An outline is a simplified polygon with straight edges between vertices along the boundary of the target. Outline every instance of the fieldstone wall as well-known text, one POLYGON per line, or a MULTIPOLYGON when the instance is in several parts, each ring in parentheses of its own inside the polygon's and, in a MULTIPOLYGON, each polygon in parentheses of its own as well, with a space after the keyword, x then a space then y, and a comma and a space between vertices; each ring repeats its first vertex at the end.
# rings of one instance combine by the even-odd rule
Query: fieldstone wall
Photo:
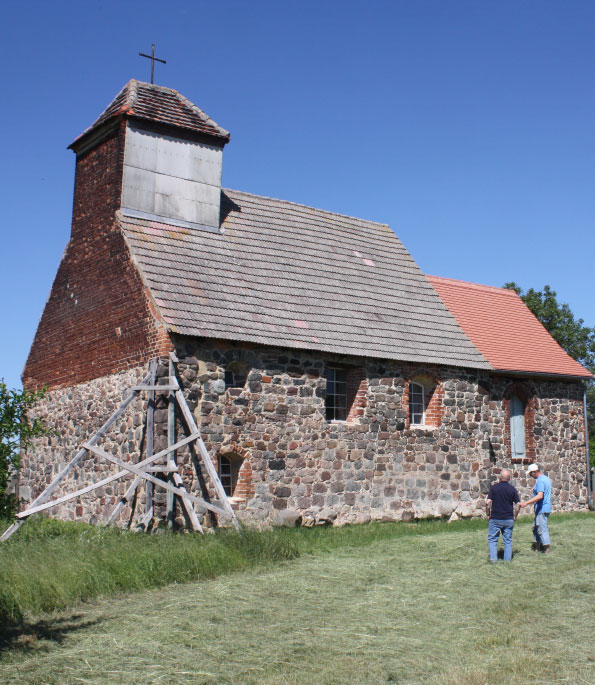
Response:
MULTIPOLYGON (((178 376, 209 451, 217 465, 221 455, 243 459, 233 500, 239 519, 264 525, 299 516, 306 525, 331 522, 336 524, 458 515, 483 515, 485 494, 503 467, 511 467, 521 496, 528 497, 533 484, 523 472, 527 462, 535 460, 553 480, 555 510, 583 509, 587 501, 581 383, 529 381, 452 368, 375 361, 229 343, 177 339, 178 376), (361 380, 356 396, 357 408, 345 422, 330 422, 325 419, 326 365, 343 365, 361 380), (411 427, 408 418, 408 381, 422 374, 437 380, 442 408, 437 426, 411 427), (511 388, 527 400, 526 425, 531 425, 533 455, 518 463, 510 463, 509 406, 511 388), (226 387, 226 369, 246 370, 240 387, 226 387)), ((137 369, 50 394, 39 412, 61 435, 41 442, 40 448, 25 458, 21 475, 21 495, 29 488, 36 491, 56 473, 77 444, 94 432, 116 406, 124 387, 138 382, 144 370, 137 369)), ((121 483, 88 498, 63 505, 52 515, 90 520, 105 519, 127 486, 121 483)), ((111 448, 136 462, 143 437, 143 406, 141 402, 127 414, 126 424, 108 437, 111 448)), ((190 448, 177 451, 180 472, 191 490, 214 498, 214 492, 190 448)), ((90 457, 72 478, 77 486, 104 476, 111 468, 90 457)), ((165 448, 167 431, 166 398, 157 402, 155 450, 165 448)), ((159 366, 159 377, 167 377, 167 363, 159 366)), ((179 437, 187 432, 179 418, 177 428, 179 437)), ((135 518, 129 508, 121 521, 135 518)), ((139 491, 139 508, 144 495, 139 491)))
MULTIPOLYGON (((24 507, 42 492, 77 453, 81 445, 91 437, 119 406, 128 393, 129 388, 139 383, 148 371, 143 368, 137 368, 66 388, 51 391, 35 406, 35 416, 40 417, 53 433, 37 440, 33 449, 23 455, 21 460, 19 494, 24 507)), ((126 461, 138 462, 138 452, 145 440, 145 422, 146 402, 140 397, 130 405, 121 420, 112 426, 98 446, 126 461)), ((95 523, 105 521, 131 481, 126 479, 112 482, 93 492, 47 510, 49 516, 67 519, 81 519, 95 523)), ((53 499, 119 472, 117 467, 88 454, 63 482, 53 499)), ((120 519, 126 522, 134 513, 127 507, 120 519)))

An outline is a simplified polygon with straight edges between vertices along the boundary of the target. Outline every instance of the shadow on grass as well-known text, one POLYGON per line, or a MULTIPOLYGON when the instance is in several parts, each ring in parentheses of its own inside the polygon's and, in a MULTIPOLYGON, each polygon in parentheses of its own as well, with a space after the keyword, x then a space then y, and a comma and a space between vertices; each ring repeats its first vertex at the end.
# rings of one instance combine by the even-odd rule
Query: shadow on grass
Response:
POLYGON ((40 647, 42 642, 52 642, 58 644, 62 644, 68 635, 100 623, 100 619, 82 621, 84 614, 73 614, 68 616, 29 622, 24 621, 10 625, 0 625, 0 654, 9 651, 31 651, 40 647))

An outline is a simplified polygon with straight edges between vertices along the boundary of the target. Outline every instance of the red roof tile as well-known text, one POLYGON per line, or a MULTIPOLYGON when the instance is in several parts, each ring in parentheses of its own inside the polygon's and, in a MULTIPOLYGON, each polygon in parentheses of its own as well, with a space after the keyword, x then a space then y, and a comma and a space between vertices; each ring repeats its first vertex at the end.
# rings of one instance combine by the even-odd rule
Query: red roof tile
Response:
POLYGON ((216 137, 226 142, 230 139, 230 133, 221 127, 196 106, 179 93, 172 89, 143 82, 132 79, 127 83, 97 120, 76 139, 78 140, 111 118, 122 115, 178 127, 216 137))
POLYGON ((591 373, 568 355, 547 331, 515 292, 511 290, 438 277, 429 276, 428 279, 466 334, 497 371, 501 370, 584 377, 592 377, 591 373))

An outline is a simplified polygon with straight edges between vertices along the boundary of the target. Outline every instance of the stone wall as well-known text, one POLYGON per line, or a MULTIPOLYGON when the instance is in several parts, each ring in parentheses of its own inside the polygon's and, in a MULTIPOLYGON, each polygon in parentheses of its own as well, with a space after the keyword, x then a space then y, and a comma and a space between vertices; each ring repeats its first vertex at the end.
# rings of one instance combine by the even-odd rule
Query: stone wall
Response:
MULTIPOLYGON (((586 506, 585 458, 581 383, 520 380, 457 369, 314 354, 310 352, 180 339, 176 341, 179 378, 209 451, 217 464, 222 455, 238 463, 243 459, 233 500, 239 519, 266 525, 297 512, 305 524, 332 521, 338 524, 376 520, 408 520, 425 517, 483 515, 486 492, 504 466, 513 468, 515 486, 527 498, 533 483, 523 472, 529 460, 536 460, 553 479, 555 510, 581 509, 586 506), (351 369, 353 377, 361 378, 355 397, 357 412, 349 412, 347 422, 330 422, 325 419, 326 364, 351 369), (411 427, 408 417, 408 389, 410 380, 421 376, 435 379, 442 409, 432 411, 433 427, 411 427), (511 389, 524 394, 527 402, 526 423, 533 431, 532 455, 519 463, 511 463, 508 406, 511 389), (225 370, 246 371, 239 387, 226 387, 225 370)), ((141 376, 140 369, 49 394, 44 415, 65 437, 60 440, 70 445, 97 429, 114 405, 126 383, 141 376)), ((61 461, 64 449, 54 437, 40 451, 24 460, 22 485, 37 488, 60 468, 49 450, 52 446, 61 461)), ((79 504, 69 503, 58 510, 58 516, 105 518, 125 485, 105 489, 97 503, 93 496, 79 504)), ((110 438, 112 447, 130 455, 142 439, 142 406, 138 405, 122 430, 110 438)), ((192 449, 178 451, 179 468, 190 489, 215 496, 203 472, 204 488, 197 479, 192 449)), ((155 450, 166 446, 166 399, 157 402, 155 450)), ((95 480, 107 470, 89 458, 86 469, 92 466, 95 480)), ((89 471, 80 471, 77 483, 88 480, 89 471)), ((165 362, 158 371, 162 378, 168 374, 165 362)), ((178 420, 178 434, 187 432, 178 420)))
MULTIPOLYGON (((19 494, 24 504, 29 503, 44 490, 75 455, 82 444, 92 436, 118 407, 126 395, 129 388, 140 382, 147 372, 145 368, 137 368, 70 387, 51 391, 36 405, 35 415, 43 420, 53 434, 37 439, 34 449, 23 455, 21 462, 19 494)), ((121 421, 113 425, 99 445, 108 452, 125 460, 138 461, 138 450, 144 445, 146 402, 139 398, 129 406, 121 421)), ((48 510, 50 516, 68 519, 81 519, 95 523, 105 521, 131 481, 124 480, 111 483, 96 491, 48 510)), ((88 454, 64 481, 54 499, 118 472, 118 468, 88 454)), ((125 523, 133 514, 128 507, 122 514, 121 521, 125 523)))

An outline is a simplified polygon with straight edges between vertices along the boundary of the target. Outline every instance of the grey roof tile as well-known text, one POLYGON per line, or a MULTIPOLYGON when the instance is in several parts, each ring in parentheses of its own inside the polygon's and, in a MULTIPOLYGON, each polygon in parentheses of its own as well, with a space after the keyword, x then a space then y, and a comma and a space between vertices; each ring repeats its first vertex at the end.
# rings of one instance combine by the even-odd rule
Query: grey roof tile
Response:
POLYGON ((479 368, 492 368, 468 338, 389 226, 291 203, 226 189, 222 195, 224 233, 220 234, 120 216, 120 222, 131 251, 170 329, 184 335, 209 337, 381 358, 479 368))
POLYGON ((95 122, 80 135, 73 144, 105 122, 118 116, 126 116, 185 129, 197 133, 201 133, 221 139, 223 145, 231 138, 229 132, 221 127, 199 108, 175 90, 161 86, 131 79, 122 89, 95 122))

